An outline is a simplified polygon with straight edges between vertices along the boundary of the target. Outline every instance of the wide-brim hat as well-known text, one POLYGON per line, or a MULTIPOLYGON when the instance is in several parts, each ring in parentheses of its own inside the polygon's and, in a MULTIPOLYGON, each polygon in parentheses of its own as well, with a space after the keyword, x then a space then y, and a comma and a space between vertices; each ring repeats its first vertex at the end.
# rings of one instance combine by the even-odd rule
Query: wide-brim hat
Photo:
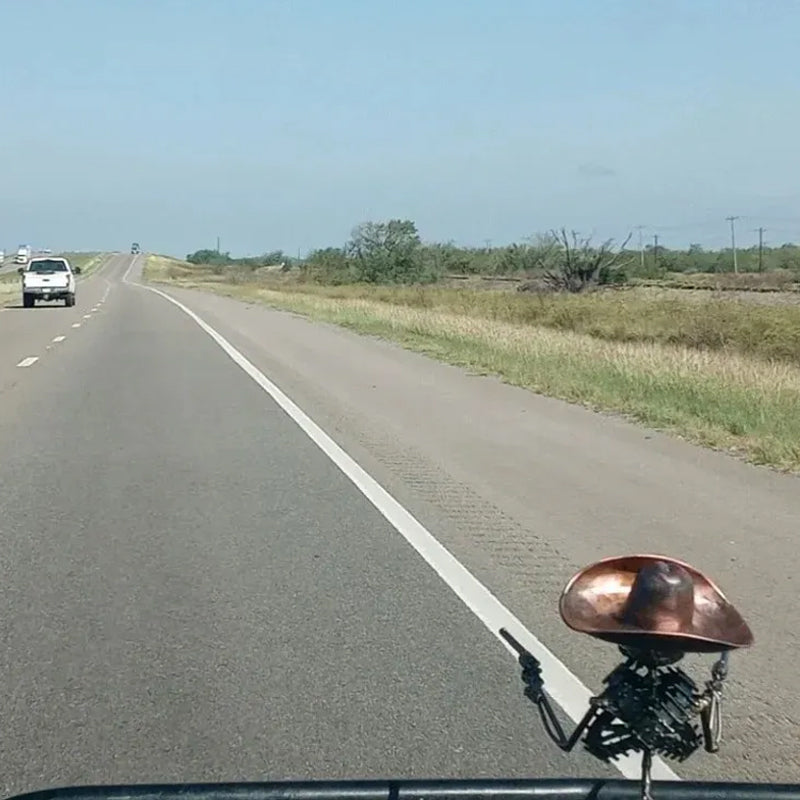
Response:
POLYGON ((659 555, 631 555, 603 559, 584 568, 569 581, 561 595, 559 609, 563 620, 571 629, 617 644, 639 649, 674 650, 685 652, 717 652, 750 646, 753 642, 753 635, 746 622, 717 586, 704 574, 685 562, 659 555))

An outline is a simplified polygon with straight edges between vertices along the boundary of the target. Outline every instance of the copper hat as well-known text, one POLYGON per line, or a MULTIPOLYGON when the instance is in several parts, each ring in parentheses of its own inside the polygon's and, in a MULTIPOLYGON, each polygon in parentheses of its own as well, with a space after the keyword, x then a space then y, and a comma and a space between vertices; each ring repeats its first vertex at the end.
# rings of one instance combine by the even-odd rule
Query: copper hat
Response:
POLYGON ((572 629, 620 645, 644 649, 678 650, 684 652, 718 652, 752 645, 752 632, 740 614, 710 579, 687 563, 660 555, 630 555, 603 559, 581 570, 567 584, 560 598, 560 612, 563 620, 572 629))

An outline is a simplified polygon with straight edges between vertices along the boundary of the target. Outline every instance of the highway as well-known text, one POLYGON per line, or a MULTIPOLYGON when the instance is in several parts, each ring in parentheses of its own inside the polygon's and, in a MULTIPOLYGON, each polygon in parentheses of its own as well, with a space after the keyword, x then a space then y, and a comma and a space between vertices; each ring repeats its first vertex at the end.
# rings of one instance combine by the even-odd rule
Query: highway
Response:
MULTIPOLYGON (((797 752, 800 702, 792 668, 799 635, 787 610, 797 606, 796 529, 800 506, 797 481, 611 418, 537 396, 347 331, 198 291, 139 286, 143 258, 114 254, 102 268, 79 282, 77 306, 0 309, 0 595, 4 689, 3 794, 72 783, 309 778, 620 775, 581 752, 564 755, 542 734, 536 710, 523 699, 517 664, 491 630, 493 620, 517 620, 523 633, 558 658, 551 670, 572 717, 617 658, 613 648, 569 632, 557 616, 558 593, 574 571, 596 558, 628 552, 665 552, 692 562, 715 578, 752 625, 757 645, 732 657, 722 752, 670 767, 683 778, 800 780, 797 752)), ((692 659, 689 665, 699 683, 710 660, 692 659)))

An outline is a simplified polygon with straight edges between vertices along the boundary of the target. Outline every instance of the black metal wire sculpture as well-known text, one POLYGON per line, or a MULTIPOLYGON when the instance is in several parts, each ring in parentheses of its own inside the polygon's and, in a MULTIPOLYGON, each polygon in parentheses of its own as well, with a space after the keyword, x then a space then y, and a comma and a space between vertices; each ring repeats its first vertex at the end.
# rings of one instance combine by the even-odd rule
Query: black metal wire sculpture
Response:
POLYGON ((752 643, 752 635, 743 620, 709 579, 681 562, 654 556, 635 556, 601 561, 578 574, 563 592, 561 615, 572 628, 617 644, 625 660, 605 677, 603 692, 591 698, 587 712, 570 735, 565 734, 546 692, 540 662, 504 628, 498 632, 518 655, 526 697, 537 706, 547 734, 562 750, 570 752, 580 740, 591 755, 605 762, 633 753, 642 753, 641 798, 652 800, 651 771, 655 754, 681 763, 703 746, 711 754, 719 749, 722 733, 721 709, 723 685, 727 676, 729 650, 752 643), (677 664, 687 652, 715 652, 720 654, 702 691, 677 664), (616 600, 595 590, 599 586, 617 588, 616 600), (619 607, 616 616, 602 615, 599 610, 615 603, 619 607), (720 599, 714 608, 703 600, 710 597, 720 599), (680 594, 691 599, 681 610, 680 594), (590 579, 581 584, 579 579, 588 575, 590 579))

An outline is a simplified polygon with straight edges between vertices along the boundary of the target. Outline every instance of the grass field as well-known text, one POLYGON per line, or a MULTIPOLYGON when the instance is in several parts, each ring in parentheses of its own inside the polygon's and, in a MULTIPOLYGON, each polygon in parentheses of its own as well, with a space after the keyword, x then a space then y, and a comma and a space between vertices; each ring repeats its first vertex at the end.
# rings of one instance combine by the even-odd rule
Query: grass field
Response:
POLYGON ((530 296, 514 293, 420 287, 409 288, 363 286, 319 287, 272 278, 243 279, 242 274, 216 275, 214 271, 159 257, 149 257, 144 275, 150 280, 200 288, 294 312, 392 340, 445 361, 501 377, 510 383, 597 409, 622 414, 705 445, 728 450, 754 462, 792 471, 800 471, 800 308, 790 305, 768 306, 710 297, 706 302, 654 296, 645 290, 576 296, 530 296))

